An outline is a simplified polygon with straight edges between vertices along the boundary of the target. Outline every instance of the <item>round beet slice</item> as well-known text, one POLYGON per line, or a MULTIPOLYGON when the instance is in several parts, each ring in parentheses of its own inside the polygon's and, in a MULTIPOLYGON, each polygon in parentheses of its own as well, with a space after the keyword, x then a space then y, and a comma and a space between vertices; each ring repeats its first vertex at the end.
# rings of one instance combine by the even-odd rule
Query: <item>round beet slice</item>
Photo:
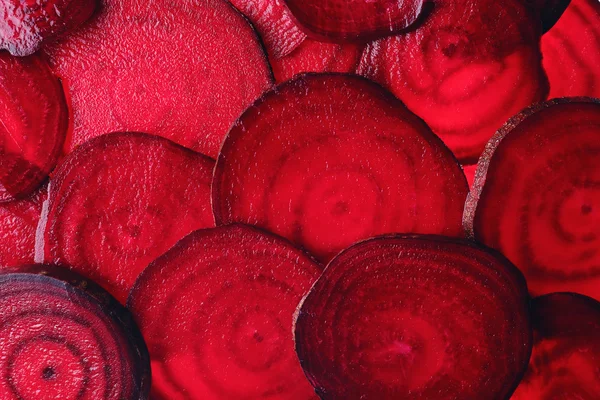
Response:
POLYGON ((0 203, 17 199, 24 199, 39 187, 54 167, 61 152, 68 128, 68 110, 62 87, 59 81, 51 72, 47 65, 41 58, 34 56, 23 58, 14 57, 5 52, 0 53, 0 203))
POLYGON ((479 163, 474 185, 466 205, 464 220, 466 229, 479 241, 502 252, 526 275, 531 292, 536 295, 557 291, 574 291, 600 299, 600 100, 587 98, 569 98, 549 101, 532 107, 513 118, 493 137, 479 163))
POLYGON ((92 282, 70 272, 46 265, 23 266, 19 271, 0 272, 0 397, 4 400, 44 400, 67 399, 94 400, 147 400, 150 388, 150 366, 148 352, 142 337, 129 312, 106 292, 92 282))
POLYGON ((542 400, 559 399, 596 400, 600 391, 600 376, 597 369, 600 364, 600 338, 598 334, 600 327, 600 303, 588 297, 573 293, 553 293, 533 299, 532 314, 534 330, 534 346, 528 370, 511 400, 542 400))
POLYGON ((161 137, 137 133, 117 133, 98 137, 79 147, 69 155, 56 171, 50 183, 48 204, 42 217, 36 252, 48 262, 68 265, 76 271, 95 280, 118 299, 124 301, 137 276, 150 262, 170 248, 180 239, 196 229, 214 226, 210 203, 210 186, 214 161, 161 137))
POLYGON ((298 303, 321 273, 321 267, 304 253, 282 239, 244 225, 231 226, 200 230, 192 233, 155 261, 141 274, 130 294, 128 306, 134 314, 147 341, 152 359, 153 377, 152 398, 173 400, 194 399, 216 400, 221 399, 270 399, 303 400, 316 398, 314 391, 304 376, 295 355, 292 334, 292 318, 298 303))
POLYGON ((361 77, 341 74, 306 74, 281 85, 275 90, 268 93, 244 113, 229 132, 218 159, 213 184, 213 210, 218 225, 239 222, 257 225, 285 237, 309 251, 322 261, 327 261, 339 251, 358 240, 385 233, 401 232, 416 233, 440 233, 451 236, 462 236, 462 212, 468 189, 464 175, 450 152, 423 122, 380 86, 361 77))
POLYGON ((466 241, 427 235, 404 236, 398 235, 374 238, 357 244, 342 252, 332 260, 299 307, 294 328, 297 353, 305 373, 322 399, 434 399, 438 400, 471 399, 507 400, 524 373, 531 351, 532 337, 528 311, 528 296, 524 278, 514 266, 498 253, 491 252, 466 241))
POLYGON ((259 38, 247 20, 225 0, 184 0, 176 1, 148 0, 105 0, 102 10, 92 22, 64 40, 45 49, 54 70, 64 79, 71 94, 74 124, 72 149, 93 137, 115 131, 139 131, 162 136, 182 145, 212 157, 216 157, 222 140, 230 126, 246 107, 272 85, 272 76, 265 53, 259 38))

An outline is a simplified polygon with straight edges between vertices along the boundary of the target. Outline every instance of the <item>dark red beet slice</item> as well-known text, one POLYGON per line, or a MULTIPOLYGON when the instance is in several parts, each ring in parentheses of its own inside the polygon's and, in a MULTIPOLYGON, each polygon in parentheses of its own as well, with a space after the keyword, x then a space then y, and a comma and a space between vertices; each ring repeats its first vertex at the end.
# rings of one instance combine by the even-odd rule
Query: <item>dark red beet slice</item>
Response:
POLYGON ((60 82, 51 72, 46 63, 38 57, 16 58, 5 52, 0 52, 0 203, 17 199, 24 199, 41 185, 55 165, 62 149, 68 126, 68 109, 60 82))
POLYGON ((0 397, 4 400, 45 400, 66 399, 93 400, 143 400, 148 398, 150 386, 150 364, 147 350, 142 337, 129 312, 107 293, 88 280, 52 266, 37 265, 25 267, 19 271, 0 273, 0 397))
POLYGON ((534 345, 528 371, 511 400, 597 400, 600 392, 600 376, 598 372, 600 361, 600 303, 588 297, 572 293, 555 293, 535 298, 532 303, 532 314, 534 330, 534 345))
POLYGON ((600 299, 600 101, 587 98, 572 98, 555 100, 534 106, 513 118, 493 137, 479 163, 474 185, 465 208, 465 227, 479 241, 502 252, 526 275, 531 292, 536 295, 557 291, 574 291, 600 299))
POLYGON ((191 399, 216 400, 221 399, 242 399, 304 400, 316 397, 312 388, 305 378, 295 356, 292 334, 292 318, 298 303, 320 274, 321 268, 312 259, 282 239, 244 225, 230 226, 196 231, 182 240, 174 247, 155 261, 141 274, 132 291, 128 303, 139 323, 150 350, 153 373, 152 398, 176 400, 191 399))
POLYGON ((118 133, 98 137, 77 148, 57 170, 50 184, 48 205, 42 218, 36 257, 44 256, 46 261, 69 265, 78 272, 95 280, 120 300, 124 301, 137 276, 150 262, 170 248, 180 239, 196 229, 215 226, 210 206, 210 186, 214 161, 160 137, 136 133, 118 133))
POLYGON ((438 400, 471 399, 508 399, 520 380, 529 360, 532 342, 525 280, 516 268, 500 255, 488 251, 468 242, 433 236, 387 236, 364 241, 349 248, 332 260, 299 307, 295 328, 296 351, 307 376, 322 399, 434 399, 438 400))
POLYGON ((494 1, 482 0, 439 0, 430 14, 419 28, 411 32, 368 44, 358 69, 359 73, 379 82, 389 89, 414 112, 425 120, 464 164, 476 163, 486 143, 497 129, 510 117, 533 103, 544 99, 547 94, 547 82, 542 68, 539 47, 540 28, 535 16, 521 0, 494 1))
POLYGON ((258 37, 246 19, 224 0, 183 1, 135 0, 105 0, 103 9, 94 21, 64 41, 46 49, 54 69, 64 78, 71 93, 74 123, 73 148, 95 136, 115 131, 139 131, 159 135, 207 155, 216 157, 222 140, 233 121, 265 90, 271 87, 272 79, 266 56, 258 37))
POLYGON ((450 152, 423 122, 380 86, 355 75, 333 74, 307 74, 279 86, 276 90, 268 93, 243 114, 228 134, 217 162, 213 184, 213 210, 218 225, 234 222, 242 222, 260 226, 287 238, 306 249, 323 261, 328 260, 339 251, 358 240, 379 234, 396 232, 441 233, 451 236, 462 236, 461 217, 468 187, 462 171, 450 152))

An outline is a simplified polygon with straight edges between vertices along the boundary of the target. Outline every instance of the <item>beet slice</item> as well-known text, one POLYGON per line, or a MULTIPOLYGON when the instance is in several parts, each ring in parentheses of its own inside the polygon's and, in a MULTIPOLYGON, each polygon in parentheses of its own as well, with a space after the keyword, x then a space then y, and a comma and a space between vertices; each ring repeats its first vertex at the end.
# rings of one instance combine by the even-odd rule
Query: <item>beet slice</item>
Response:
POLYGON ((55 165, 62 149, 68 126, 68 109, 60 82, 51 72, 46 63, 38 57, 16 58, 5 52, 0 53, 0 203, 25 198, 41 185, 55 165))
POLYGON ((136 0, 105 0, 103 9, 94 21, 64 41, 46 49, 55 71, 64 78, 72 96, 74 127, 72 149, 95 136, 115 131, 139 131, 162 136, 207 155, 216 157, 222 140, 230 126, 240 113, 272 84, 272 75, 260 40, 246 19, 225 0, 182 1, 136 0))
POLYGON ((540 30, 534 13, 520 0, 497 1, 479 0, 439 0, 431 13, 419 28, 409 33, 368 44, 357 72, 378 82, 390 90, 414 112, 425 120, 464 164, 475 164, 486 143, 498 128, 510 117, 536 101, 545 100, 548 90, 546 78, 542 68, 539 47, 540 30))
POLYGON ((597 372, 600 364, 600 338, 598 334, 600 327, 600 303, 588 297, 572 293, 555 293, 535 298, 532 303, 532 314, 535 340, 529 368, 517 390, 511 400, 539 400, 562 399, 595 400, 600 392, 600 377, 597 372))
POLYGON ((217 225, 239 222, 257 225, 285 237, 325 261, 355 241, 379 234, 395 232, 440 233, 451 236, 462 236, 461 216, 468 189, 464 175, 450 152, 425 124, 380 86, 355 75, 333 74, 307 74, 285 83, 267 94, 245 112, 231 129, 224 143, 217 162, 213 184, 213 209, 217 225))
POLYGON ((182 147, 164 138, 137 133, 117 133, 98 137, 77 148, 56 171, 49 188, 49 203, 40 223, 39 241, 36 245, 37 257, 45 257, 45 261, 69 265, 76 271, 95 280, 118 299, 124 301, 138 274, 153 260, 190 232, 200 228, 215 226, 210 205, 210 186, 214 161, 205 156, 182 147))
POLYGON ((95 400, 139 400, 148 399, 150 384, 150 366, 148 353, 142 337, 129 312, 106 292, 88 280, 53 266, 33 265, 15 271, 0 273, 0 373, 0 399, 28 399, 43 400, 66 399, 95 400))
POLYGON ((466 241, 427 235, 404 236, 398 235, 371 239, 354 245, 334 258, 299 307, 294 331, 297 353, 305 373, 322 399, 508 399, 524 373, 531 351, 532 339, 525 280, 516 268, 502 256, 466 241))
POLYGON ((192 233, 155 261, 141 274, 130 294, 128 305, 136 317, 150 350, 153 373, 152 397, 171 400, 188 399, 275 399, 303 400, 316 397, 312 388, 305 378, 295 356, 292 335, 292 318, 298 303, 320 274, 322 268, 305 254, 280 238, 244 225, 231 226, 200 230, 192 233))
POLYGON ((557 291, 574 291, 600 299, 600 100, 587 98, 570 98, 550 101, 532 107, 513 118, 493 137, 479 163, 474 185, 465 208, 465 228, 479 241, 502 252, 526 275, 531 292, 536 295, 557 291))

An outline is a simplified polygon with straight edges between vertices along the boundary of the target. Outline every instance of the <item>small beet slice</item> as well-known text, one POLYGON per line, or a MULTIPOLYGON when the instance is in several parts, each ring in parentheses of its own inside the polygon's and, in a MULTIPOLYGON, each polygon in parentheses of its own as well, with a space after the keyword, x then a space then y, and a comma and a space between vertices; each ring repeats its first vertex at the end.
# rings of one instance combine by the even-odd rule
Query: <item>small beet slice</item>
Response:
POLYGON ((441 233, 451 236, 462 236, 461 217, 468 189, 464 175, 450 152, 423 122, 380 86, 359 76, 340 74, 306 74, 287 82, 267 94, 245 112, 232 128, 224 142, 215 170, 212 202, 217 225, 239 222, 257 225, 285 237, 325 261, 355 241, 379 234, 398 232, 423 233, 441 233))
POLYGON ((598 334, 600 327, 600 303, 591 298, 573 293, 554 293, 535 298, 532 303, 532 315, 534 331, 534 346, 528 370, 511 400, 542 400, 559 399, 596 400, 600 391, 600 377, 598 373, 598 365, 600 365, 600 338, 598 334))
POLYGON ((14 271, 0 272, 0 398, 6 400, 23 400, 27 399, 44 400, 67 399, 92 400, 148 400, 150 385, 150 366, 148 352, 142 337, 130 313, 106 292, 92 282, 70 272, 46 265, 29 265, 14 271))
POLYGON ((304 376, 295 355, 292 334, 292 318, 298 303, 321 273, 321 267, 305 254, 282 239, 244 225, 231 226, 200 230, 192 233, 155 261, 141 274, 130 294, 128 306, 134 314, 147 341, 152 359, 153 377, 152 397, 172 400, 195 399, 213 400, 224 399, 244 399, 303 400, 316 398, 314 391, 304 376))
POLYGON ((0 52, 0 203, 17 199, 24 199, 39 187, 54 167, 61 152, 68 128, 68 110, 62 87, 59 81, 51 72, 47 65, 41 58, 34 56, 23 58, 14 57, 5 52, 0 52))
POLYGON ((296 351, 307 376, 322 399, 434 399, 438 400, 471 399, 507 400, 524 373, 530 354, 532 342, 527 290, 524 278, 515 267, 502 256, 465 241, 427 235, 405 236, 398 235, 371 239, 357 244, 342 252, 332 260, 299 307, 295 324, 296 351))
POLYGON ((511 119, 491 140, 479 163, 474 185, 466 205, 464 218, 465 228, 479 241, 502 252, 525 274, 532 294, 539 295, 556 291, 574 291, 600 299, 600 100, 587 98, 569 98, 549 101, 532 107, 511 119))
POLYGON ((77 148, 56 171, 50 183, 48 204, 40 222, 40 235, 36 244, 37 258, 42 257, 48 262, 68 265, 78 272, 93 279, 121 301, 125 301, 128 292, 140 272, 153 260, 167 250, 180 239, 196 229, 214 226, 210 203, 210 185, 214 163, 212 159, 184 148, 164 138, 138 133, 117 133, 98 137, 77 148))

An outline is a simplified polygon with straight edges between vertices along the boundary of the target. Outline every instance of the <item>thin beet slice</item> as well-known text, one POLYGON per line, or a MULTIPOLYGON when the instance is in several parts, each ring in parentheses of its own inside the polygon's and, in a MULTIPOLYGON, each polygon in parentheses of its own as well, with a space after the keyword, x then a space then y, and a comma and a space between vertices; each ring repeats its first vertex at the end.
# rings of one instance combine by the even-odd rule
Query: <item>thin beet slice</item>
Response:
POLYGON ((37 258, 44 257, 46 261, 69 265, 76 271, 95 280, 118 299, 124 301, 138 274, 153 260, 167 250, 180 239, 196 229, 214 226, 210 203, 210 186, 214 161, 163 138, 139 133, 117 133, 98 137, 77 148, 56 171, 50 183, 48 204, 40 222, 40 235, 36 244, 37 258))
POLYGON ((524 278, 514 266, 499 254, 490 252, 471 243, 442 237, 417 235, 380 237, 359 243, 342 252, 332 260, 299 307, 294 328, 297 353, 305 373, 322 399, 375 400, 386 399, 443 400, 466 399, 508 399, 524 373, 530 354, 532 342, 527 290, 524 278))
POLYGON ((533 106, 510 120, 491 140, 479 163, 474 185, 465 208, 465 228, 479 241, 502 252, 526 275, 532 294, 539 295, 556 291, 574 291, 600 299, 600 100, 587 98, 570 98, 555 100, 533 106))
POLYGON ((0 52, 0 203, 25 198, 38 188, 55 166, 62 149, 68 126, 68 110, 62 87, 58 79, 53 75, 45 62, 39 57, 16 58, 5 52, 0 52))
POLYGON ((357 72, 380 83, 389 89, 414 112, 425 120, 464 164, 475 164, 488 140, 507 119, 531 104, 544 99, 548 91, 546 77, 542 69, 539 49, 540 25, 535 14, 520 0, 495 1, 481 0, 439 0, 430 14, 419 28, 409 33, 370 43, 366 49, 357 72))
POLYGON ((600 337, 597 333, 600 329, 600 303, 588 297, 572 293, 554 293, 536 298, 532 301, 532 314, 535 337, 533 351, 528 370, 511 400, 549 400, 554 399, 577 400, 596 400, 600 391, 600 376, 597 369, 600 364, 600 337))
POLYGON ((64 399, 93 400, 148 400, 150 385, 150 366, 148 352, 142 337, 129 312, 106 292, 89 280, 53 266, 34 265, 23 267, 18 271, 0 272, 0 397, 4 400, 49 400, 64 399))
POLYGON ((333 74, 307 74, 286 83, 268 93, 244 113, 229 132, 218 159, 213 184, 213 210, 218 225, 239 222, 257 225, 285 237, 325 261, 355 241, 379 234, 396 232, 441 233, 451 236, 462 236, 461 217, 468 187, 462 171, 450 152, 423 122, 380 86, 355 75, 333 74))
POLYGON ((66 82, 71 94, 74 124, 72 149, 93 137, 115 131, 140 131, 165 137, 193 150, 216 157, 222 140, 230 126, 240 113, 267 89, 271 87, 272 75, 260 40, 247 20, 225 0, 183 0, 179 1, 145 0, 106 0, 100 13, 93 22, 62 42, 45 49, 54 69, 66 82))
POLYGON ((193 399, 214 400, 227 399, 244 399, 303 400, 316 398, 313 389, 304 377, 295 355, 292 334, 292 318, 298 303, 320 274, 322 268, 304 253, 282 239, 244 225, 229 226, 196 231, 182 240, 174 247, 155 261, 141 274, 130 295, 128 305, 136 317, 149 346, 153 371, 152 398, 176 400, 193 399))

